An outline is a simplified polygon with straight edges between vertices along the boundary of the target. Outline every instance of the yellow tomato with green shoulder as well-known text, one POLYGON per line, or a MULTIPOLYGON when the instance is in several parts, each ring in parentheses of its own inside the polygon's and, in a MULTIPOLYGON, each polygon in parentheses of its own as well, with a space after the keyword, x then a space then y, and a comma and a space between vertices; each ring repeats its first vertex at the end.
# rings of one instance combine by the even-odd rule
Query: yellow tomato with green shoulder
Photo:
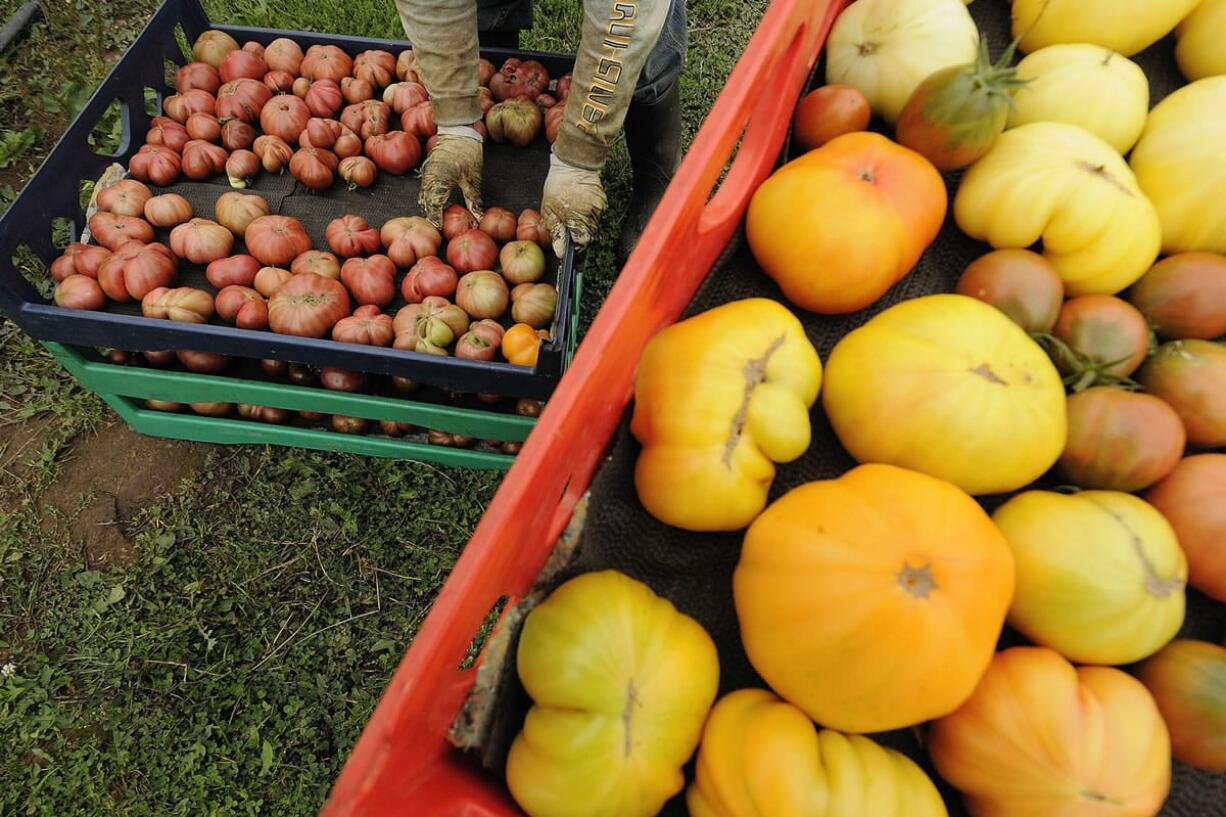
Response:
POLYGON ((1061 122, 1079 126, 1101 138, 1122 154, 1126 154, 1135 144, 1144 128, 1149 109, 1149 83, 1144 71, 1131 60, 1111 50, 1088 44, 1061 44, 1039 49, 1022 60, 1017 67, 1017 78, 1027 83, 1013 91, 1013 102, 1008 117, 1009 128, 1038 121, 1061 122))
POLYGON ((719 668, 715 645, 702 627, 643 584, 612 570, 583 574, 560 585, 526 617, 517 649, 518 675, 533 704, 509 752, 506 768, 507 784, 516 802, 531 817, 654 817, 667 800, 682 790, 684 779, 682 769, 698 745, 702 727, 717 692, 719 668))
POLYGON ((842 445, 860 462, 890 463, 945 479, 974 495, 1015 491, 1038 478, 1054 464, 1064 449, 1066 438, 1066 402, 1062 378, 1044 351, 1000 310, 973 298, 950 293, 915 298, 890 307, 838 341, 827 362, 823 406, 842 445))
POLYGON ((1213 772, 1226 772, 1226 648, 1207 642, 1178 638, 1138 667, 1138 676, 1153 695, 1170 731, 1174 757, 1182 762, 1213 772))
POLYGON ((1167 254, 1200 251, 1226 253, 1226 197, 1220 193, 1226 186, 1226 76, 1214 76, 1191 83, 1168 96, 1151 111, 1143 134, 1129 159, 1141 189, 1153 203, 1160 219, 1163 251, 1167 254))
POLYGON ((954 200, 955 219, 965 234, 998 248, 1025 248, 1042 241, 1043 253, 1060 274, 1069 296, 1088 294, 1114 294, 1136 281, 1153 265, 1161 246, 1162 233, 1157 210, 1142 192, 1132 171, 1116 149, 1080 126, 1054 122, 1032 122, 1004 132, 985 157, 972 166, 963 177, 954 200))
POLYGON ((1132 56, 1160 40, 1174 29, 1196 6, 1199 0, 1013 0, 1012 13, 1013 35, 1021 38, 1021 49, 1027 53, 1050 45, 1064 43, 1089 43, 1109 48, 1126 56, 1132 56))
POLYGON ((1072 661, 1097 664, 1127 664, 1152 655, 1175 636, 1184 620, 1187 562, 1171 526, 1155 508, 1136 496, 1114 491, 1084 491, 1070 495, 1038 490, 1019 494, 998 508, 992 517, 1009 543, 1016 565, 1016 586, 1008 623, 1037 644, 1053 648, 1072 661))
POLYGON ((639 500, 652 515, 665 523, 692 531, 738 530, 748 525, 764 506, 775 474, 775 463, 793 461, 807 450, 810 440, 809 410, 817 398, 822 376, 821 362, 798 319, 782 303, 757 297, 728 303, 665 328, 649 342, 639 363, 631 431, 643 446, 634 473, 639 500))
POLYGON ((1181 71, 1190 82, 1212 76, 1226 74, 1226 48, 1222 48, 1226 40, 1226 0, 1200 0, 1194 11, 1180 24, 1176 31, 1177 37, 1176 58, 1181 71))
POLYGON ((1039 647, 1014 647, 998 653, 970 699, 954 713, 937 721, 929 733, 928 748, 939 775, 963 793, 968 813, 975 817, 1155 817, 1170 791, 1171 747, 1167 729, 1152 696, 1140 682, 1121 670, 1108 667, 1075 667, 1053 650, 1039 647))
POLYGON ((802 711, 762 689, 742 689, 726 695, 713 708, 705 726, 696 764, 695 779, 686 796, 690 817, 801 817, 903 815, 907 817, 946 817, 947 811, 934 783, 910 758, 862 736, 817 728, 802 711))

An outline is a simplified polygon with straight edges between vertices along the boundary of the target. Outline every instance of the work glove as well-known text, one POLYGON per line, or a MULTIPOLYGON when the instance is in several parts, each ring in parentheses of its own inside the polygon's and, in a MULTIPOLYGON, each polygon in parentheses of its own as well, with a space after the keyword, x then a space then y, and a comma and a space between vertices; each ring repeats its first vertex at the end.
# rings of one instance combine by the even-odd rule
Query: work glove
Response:
POLYGON ((594 236, 608 201, 601 183, 600 172, 570 165, 553 153, 550 163, 550 169, 544 185, 541 211, 544 223, 551 236, 553 248, 558 257, 562 258, 567 234, 578 247, 586 246, 594 236))
POLYGON ((441 228, 442 212, 456 187, 460 189, 468 209, 479 218, 482 214, 481 182, 483 169, 483 140, 481 134, 469 126, 439 126, 438 140, 423 165, 419 198, 419 205, 425 217, 437 228, 441 228))

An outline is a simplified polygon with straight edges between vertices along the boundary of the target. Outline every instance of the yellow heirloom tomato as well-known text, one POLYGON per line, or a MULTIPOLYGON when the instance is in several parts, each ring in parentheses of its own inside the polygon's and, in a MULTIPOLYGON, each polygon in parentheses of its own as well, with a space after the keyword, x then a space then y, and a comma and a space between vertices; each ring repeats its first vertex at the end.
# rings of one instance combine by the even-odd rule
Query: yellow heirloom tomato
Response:
POLYGON ((1202 0, 1195 9, 1180 25, 1177 30, 1176 58, 1182 72, 1190 80, 1198 80, 1210 76, 1226 74, 1226 0, 1202 0))
POLYGON ((1130 494, 1111 491, 1085 491, 1072 495, 1030 490, 1007 501, 992 517, 1007 539, 1016 564, 1016 588, 1008 623, 1035 642, 1052 648, 1076 663, 1121 664, 1137 661, 1157 651, 1174 637, 1184 620, 1187 564, 1171 526, 1153 506, 1130 494))
POLYGON ((945 479, 974 495, 1016 490, 1035 480, 1056 462, 1066 442, 1066 399, 1060 375, 1043 350, 1016 324, 994 307, 967 296, 942 294, 907 300, 884 311, 838 341, 827 363, 823 406, 841 443, 858 461, 895 464, 945 479))
POLYGON ((1161 221, 1163 251, 1169 254, 1197 251, 1226 253, 1226 197, 1222 192, 1226 187, 1226 76, 1217 76, 1197 81, 1174 92, 1151 110, 1144 132, 1131 157, 1131 164, 1141 188, 1154 203, 1161 221))
POLYGON ((691 530, 735 530, 745 527, 763 509, 775 472, 774 463, 795 460, 808 448, 810 440, 809 409, 817 399, 821 378, 821 363, 799 320, 780 303, 766 299, 747 299, 726 304, 664 329, 647 345, 639 366, 631 431, 643 447, 636 467, 635 480, 640 500, 651 514, 667 524, 691 530))
POLYGON ((905 755, 882 747, 867 737, 817 729, 804 713, 764 690, 746 689, 728 694, 717 703, 707 720, 697 761, 695 780, 686 793, 690 817, 946 817, 947 811, 935 786, 925 773, 905 755))
POLYGON ((1009 128, 1040 121, 1061 122, 1082 127, 1105 141, 1122 154, 1126 154, 1135 144, 1144 128, 1149 109, 1149 84, 1144 72, 1136 63, 1108 49, 1088 44, 1063 44, 1041 49, 1023 59, 1018 66, 1018 79, 1029 81, 1015 91, 1008 121, 1009 128))
POLYGON ((996 248, 1024 248, 1042 240, 1044 253, 1065 282, 1067 295, 1114 294, 1136 281, 1152 266, 1162 244, 1158 214, 1120 154, 1108 144, 1077 125, 1038 121, 1009 130, 1000 137, 987 155, 965 173, 955 197, 954 212, 959 227, 971 237, 986 241, 996 248))
POLYGON ((1060 43, 1092 43, 1131 56, 1145 49, 1172 31, 1196 6, 1199 0, 1013 0, 1012 15, 1014 36, 1021 36, 1021 50, 1027 52, 1060 43))
POLYGON ((534 703, 508 754, 506 776, 513 798, 530 817, 652 817, 685 785, 682 769, 698 745, 703 723, 716 696, 719 669, 715 646, 703 628, 644 585, 615 571, 582 574, 558 587, 525 620, 517 652, 518 675, 534 703))

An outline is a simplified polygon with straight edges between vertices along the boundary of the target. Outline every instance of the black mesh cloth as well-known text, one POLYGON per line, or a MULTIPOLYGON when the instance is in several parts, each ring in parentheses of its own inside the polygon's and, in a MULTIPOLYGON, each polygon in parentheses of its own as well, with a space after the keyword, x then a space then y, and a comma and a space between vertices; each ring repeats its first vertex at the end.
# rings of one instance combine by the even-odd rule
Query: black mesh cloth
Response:
MULTIPOLYGON (((640 447, 628 431, 628 412, 606 462, 591 484, 587 521, 576 559, 551 585, 584 571, 615 568, 647 584, 705 627, 717 644, 721 665, 720 694, 748 686, 767 687, 750 666, 740 643, 730 581, 739 556, 742 534, 691 533, 670 527, 652 518, 639 503, 633 483, 633 470, 640 447)), ((818 316, 793 308, 825 362, 837 340, 882 310, 900 301, 933 293, 951 291, 964 266, 990 248, 961 234, 950 214, 938 238, 914 270, 869 309, 848 316, 818 316)), ((758 269, 741 233, 733 239, 685 313, 690 316, 734 299, 768 297, 786 302, 776 285, 758 269)), ((856 464, 839 443, 821 409, 819 401, 812 411, 813 440, 809 451, 797 462, 780 466, 770 496, 772 501, 792 488, 810 481, 836 477, 856 464)), ((1165 817, 1223 817, 1226 813, 1226 774, 1212 774, 1176 764, 1172 792, 1161 814, 1165 817)), ((512 659, 504 670, 496 717, 483 753, 486 763, 500 773, 510 739, 517 733, 529 702, 515 676, 512 659)), ((1152 105, 1183 83, 1173 60, 1173 40, 1169 38, 1134 58, 1151 78, 1152 105)), ((1180 635, 1219 641, 1226 629, 1226 608, 1189 589, 1187 621, 1180 635)), ((883 744, 902 751, 919 763, 940 787, 952 816, 966 815, 958 794, 937 777, 922 747, 922 729, 908 729, 873 736, 883 744)), ((980 0, 969 8, 997 56, 1010 41, 1008 4, 1002 0, 980 0)), ((686 814, 681 796, 668 803, 663 813, 669 817, 686 814)), ((1025 643, 1015 632, 1005 631, 1001 646, 1025 643)), ((1000 504, 1003 496, 983 498, 988 511, 1000 504)), ((957 176, 952 174, 945 179, 951 196, 956 188, 957 176)))

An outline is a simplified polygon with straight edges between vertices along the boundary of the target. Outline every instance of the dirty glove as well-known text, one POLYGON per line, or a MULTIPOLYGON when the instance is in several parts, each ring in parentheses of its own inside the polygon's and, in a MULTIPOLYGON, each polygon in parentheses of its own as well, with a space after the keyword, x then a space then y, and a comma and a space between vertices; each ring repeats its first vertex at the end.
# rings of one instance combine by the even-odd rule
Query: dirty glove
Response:
POLYGON ((601 171, 572 166, 555 155, 551 155, 550 168, 544 187, 541 211, 545 227, 550 232, 553 248, 558 257, 562 258, 567 234, 578 247, 586 246, 594 236, 607 203, 606 196, 601 183, 601 171))
POLYGON ((423 165, 419 198, 419 205, 425 217, 436 227, 441 227, 442 212, 454 189, 459 188, 470 211, 479 218, 482 214, 481 181, 483 166, 483 141, 480 133, 470 126, 439 126, 438 140, 423 165))

